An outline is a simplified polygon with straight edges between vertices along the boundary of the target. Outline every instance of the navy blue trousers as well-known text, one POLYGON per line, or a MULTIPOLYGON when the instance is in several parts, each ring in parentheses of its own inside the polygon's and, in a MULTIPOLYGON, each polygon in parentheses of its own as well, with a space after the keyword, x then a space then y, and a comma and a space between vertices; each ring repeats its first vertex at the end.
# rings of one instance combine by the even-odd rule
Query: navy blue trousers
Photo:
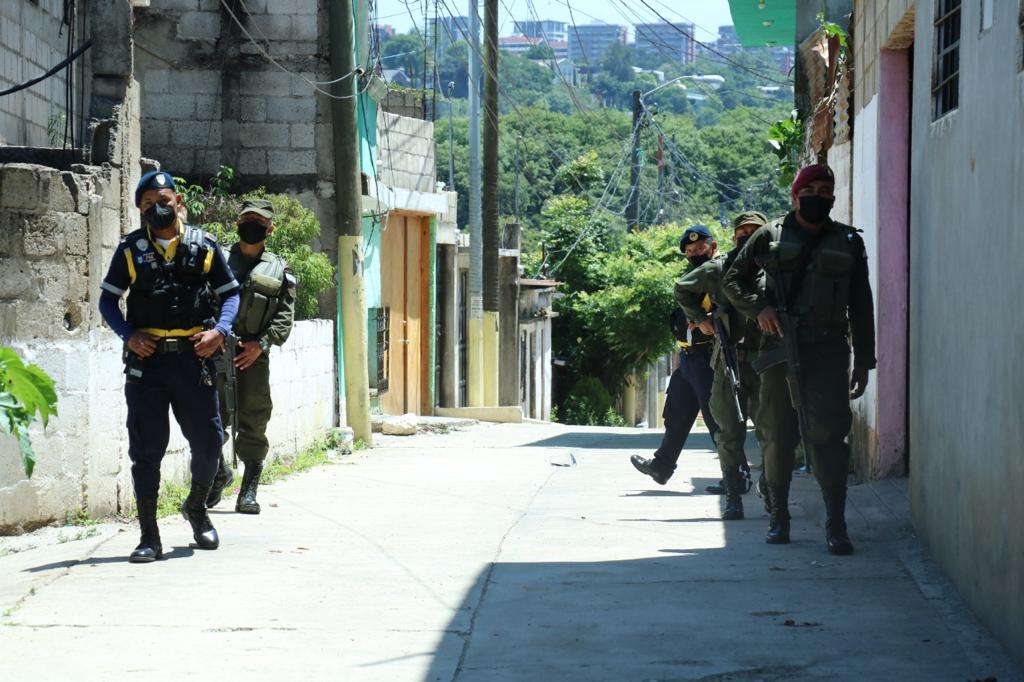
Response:
POLYGON ((661 444, 655 453, 655 466, 667 473, 674 472, 678 459, 699 412, 701 413, 713 440, 718 432, 718 426, 711 414, 709 403, 714 374, 710 364, 711 349, 680 352, 680 365, 670 376, 663 413, 665 432, 661 444))
MULTIPOLYGON (((215 476, 222 450, 223 432, 219 411, 216 385, 206 386, 201 380, 201 362, 193 353, 158 353, 145 359, 141 381, 125 383, 125 395, 128 409, 127 424, 134 486, 137 499, 156 499, 160 485, 160 465, 169 441, 169 409, 173 413, 191 449, 191 472, 193 483, 210 484, 215 476)), ((217 376, 211 360, 206 360, 211 376, 217 376)))

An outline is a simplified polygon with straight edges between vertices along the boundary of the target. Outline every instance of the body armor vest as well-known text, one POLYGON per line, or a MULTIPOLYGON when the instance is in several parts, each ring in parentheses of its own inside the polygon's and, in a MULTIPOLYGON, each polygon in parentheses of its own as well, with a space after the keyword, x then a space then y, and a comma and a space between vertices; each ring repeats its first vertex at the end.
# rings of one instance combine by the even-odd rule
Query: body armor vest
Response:
POLYGON ((204 321, 214 315, 215 298, 207 277, 208 263, 212 254, 204 230, 190 226, 185 226, 171 260, 165 260, 148 239, 145 229, 129 236, 127 257, 131 257, 135 275, 127 300, 127 320, 137 329, 190 330, 202 326, 204 321))
POLYGON ((780 267, 789 299, 786 303, 790 313, 799 319, 799 330, 801 341, 811 342, 835 335, 845 335, 848 330, 848 306, 851 275, 857 258, 863 257, 863 248, 854 228, 834 221, 808 253, 800 253, 810 236, 798 234, 794 228, 784 227, 781 222, 772 225, 771 231, 778 250, 780 267), (805 271, 801 279, 796 273, 802 261, 805 271))
POLYGON ((285 282, 286 265, 284 260, 277 255, 264 253, 260 260, 253 268, 241 286, 239 310, 234 322, 234 330, 239 337, 246 340, 256 338, 262 334, 277 311, 285 282))

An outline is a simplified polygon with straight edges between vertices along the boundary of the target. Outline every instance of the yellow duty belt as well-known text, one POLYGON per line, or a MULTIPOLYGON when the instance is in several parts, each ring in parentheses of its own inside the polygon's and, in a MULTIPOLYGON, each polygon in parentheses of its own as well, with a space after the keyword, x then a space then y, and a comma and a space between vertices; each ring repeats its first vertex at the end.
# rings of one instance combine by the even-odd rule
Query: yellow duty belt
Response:
POLYGON ((158 338, 168 338, 189 337, 202 331, 202 327, 194 327, 190 329, 173 329, 143 328, 138 331, 142 332, 158 338))

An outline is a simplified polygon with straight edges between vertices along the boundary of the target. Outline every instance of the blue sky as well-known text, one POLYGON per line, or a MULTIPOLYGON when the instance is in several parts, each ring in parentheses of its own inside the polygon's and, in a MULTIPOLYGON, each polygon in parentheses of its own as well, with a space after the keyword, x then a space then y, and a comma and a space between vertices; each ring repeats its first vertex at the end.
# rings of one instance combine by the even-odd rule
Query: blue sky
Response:
MULTIPOLYGON (((539 18, 570 22, 572 13, 577 24, 598 23, 627 24, 660 21, 655 12, 639 0, 499 0, 499 35, 513 34, 512 14, 515 19, 530 19, 536 14, 539 18)), ((650 6, 674 23, 688 20, 696 25, 696 39, 711 40, 717 38, 717 26, 732 23, 727 0, 646 0, 650 6)), ((399 32, 406 32, 413 24, 413 18, 422 26, 425 6, 430 17, 434 14, 434 0, 377 0, 379 23, 393 25, 399 32)), ((468 6, 467 0, 438 0, 438 15, 447 15, 446 5, 454 15, 466 15, 468 6)))

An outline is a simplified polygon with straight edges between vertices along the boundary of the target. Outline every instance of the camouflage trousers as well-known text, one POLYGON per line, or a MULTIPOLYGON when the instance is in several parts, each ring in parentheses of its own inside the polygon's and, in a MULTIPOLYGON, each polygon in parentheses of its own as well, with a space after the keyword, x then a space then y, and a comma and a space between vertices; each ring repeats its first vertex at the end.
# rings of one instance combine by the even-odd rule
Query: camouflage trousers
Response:
POLYGON ((715 370, 710 399, 710 409, 719 427, 716 442, 723 477, 744 467, 747 463, 745 444, 747 428, 746 421, 748 417, 755 424, 755 433, 759 442, 763 444, 763 438, 759 428, 760 378, 748 361, 738 360, 740 387, 740 404, 745 414, 738 414, 734 393, 729 381, 725 362, 720 359, 715 370))
MULTIPOLYGON (((852 421, 849 394, 849 348, 844 342, 804 346, 800 348, 802 371, 802 395, 805 406, 806 430, 804 448, 823 493, 845 489, 850 456, 849 447, 845 440, 851 429, 852 421)), ((779 364, 761 374, 760 408, 758 416, 763 439, 765 476, 770 486, 786 487, 790 484, 796 448, 800 441, 798 418, 792 403, 786 379, 787 365, 779 364)))

